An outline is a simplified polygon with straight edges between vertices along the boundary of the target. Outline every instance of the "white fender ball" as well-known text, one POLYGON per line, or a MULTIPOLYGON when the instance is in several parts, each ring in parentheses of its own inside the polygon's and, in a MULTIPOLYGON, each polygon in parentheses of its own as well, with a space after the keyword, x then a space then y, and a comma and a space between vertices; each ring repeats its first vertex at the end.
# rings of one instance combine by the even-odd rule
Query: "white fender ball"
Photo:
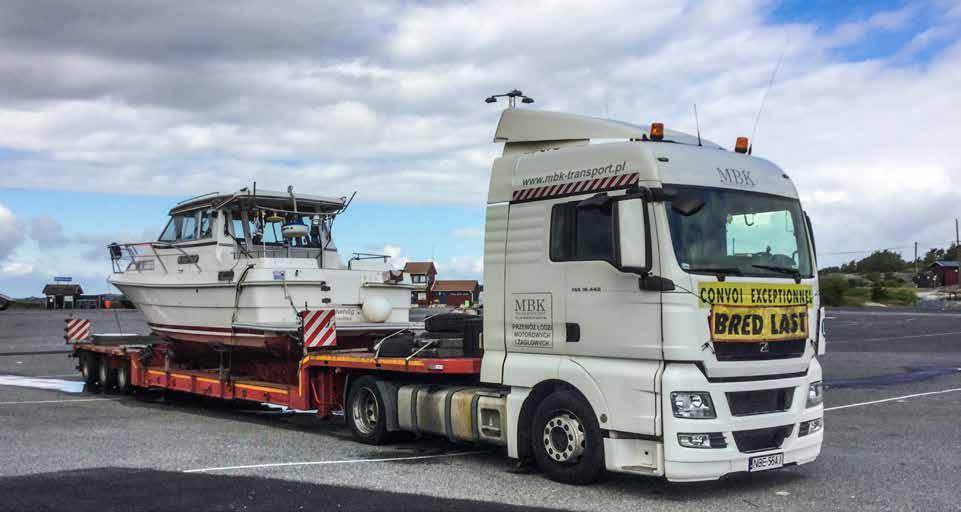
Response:
POLYGON ((365 299, 362 306, 362 311, 364 315, 369 322, 380 323, 385 322, 389 317, 393 309, 391 303, 385 298, 381 296, 370 296, 365 299))

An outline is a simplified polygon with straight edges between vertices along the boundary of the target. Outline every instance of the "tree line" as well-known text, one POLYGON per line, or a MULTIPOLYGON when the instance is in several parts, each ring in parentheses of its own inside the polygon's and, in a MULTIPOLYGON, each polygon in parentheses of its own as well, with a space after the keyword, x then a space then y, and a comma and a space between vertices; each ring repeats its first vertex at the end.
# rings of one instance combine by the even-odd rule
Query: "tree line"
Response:
MULTIPOLYGON (((853 273, 857 274, 913 271, 915 267, 915 262, 905 260, 899 253, 886 249, 875 251, 864 258, 846 263, 839 266, 826 267, 819 270, 820 274, 841 273, 853 273)), ((927 251, 923 258, 919 257, 917 263, 918 268, 924 268, 937 261, 945 260, 956 261, 961 257, 961 247, 953 243, 949 248, 933 248, 927 251)))

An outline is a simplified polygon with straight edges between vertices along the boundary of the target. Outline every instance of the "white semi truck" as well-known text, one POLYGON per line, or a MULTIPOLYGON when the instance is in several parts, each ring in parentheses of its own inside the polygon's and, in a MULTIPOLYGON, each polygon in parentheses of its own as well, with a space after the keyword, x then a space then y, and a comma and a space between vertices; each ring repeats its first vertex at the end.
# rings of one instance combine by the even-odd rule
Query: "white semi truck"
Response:
MULTIPOLYGON (((487 205, 484 256, 485 305, 482 320, 453 316, 429 319, 426 333, 393 335, 373 341, 368 350, 309 347, 300 333, 288 329, 289 352, 239 350, 232 356, 164 337, 162 333, 135 346, 85 341, 74 345, 86 382, 106 388, 165 388, 227 399, 255 400, 330 415, 342 410, 356 440, 384 444, 398 431, 443 435, 453 440, 504 445, 510 457, 531 461, 554 480, 577 484, 591 483, 607 470, 684 481, 711 480, 733 472, 759 471, 814 461, 820 451, 823 433, 821 369, 817 358, 825 352, 811 225, 789 176, 771 162, 748 155, 747 141, 740 138, 733 152, 694 136, 666 130, 658 122, 647 127, 575 115, 510 108, 503 112, 494 139, 505 147, 493 164, 487 205)), ((284 260, 247 255, 249 267, 283 268, 284 260)), ((310 310, 337 306, 319 298, 297 297, 310 310)))

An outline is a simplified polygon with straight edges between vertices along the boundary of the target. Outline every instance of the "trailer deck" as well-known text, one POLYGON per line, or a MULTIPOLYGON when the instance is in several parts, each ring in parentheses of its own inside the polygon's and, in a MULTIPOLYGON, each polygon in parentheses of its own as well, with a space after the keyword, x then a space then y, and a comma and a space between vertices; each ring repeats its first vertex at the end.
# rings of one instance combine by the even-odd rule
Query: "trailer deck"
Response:
POLYGON ((160 337, 140 336, 135 338, 138 344, 122 344, 108 335, 91 335, 93 341, 71 342, 74 357, 81 359, 81 368, 84 358, 96 358, 96 366, 104 365, 115 372, 119 370, 128 372, 124 387, 166 389, 226 400, 248 400, 299 410, 316 410, 319 416, 326 417, 343 410, 346 381, 350 376, 386 372, 415 376, 438 375, 461 376, 467 378, 480 377, 481 357, 381 357, 375 351, 352 349, 325 349, 306 353, 300 360, 296 370, 295 382, 272 382, 233 373, 222 365, 218 368, 192 369, 181 368, 171 364, 169 355, 160 337), (144 342, 157 341, 159 345, 144 342))

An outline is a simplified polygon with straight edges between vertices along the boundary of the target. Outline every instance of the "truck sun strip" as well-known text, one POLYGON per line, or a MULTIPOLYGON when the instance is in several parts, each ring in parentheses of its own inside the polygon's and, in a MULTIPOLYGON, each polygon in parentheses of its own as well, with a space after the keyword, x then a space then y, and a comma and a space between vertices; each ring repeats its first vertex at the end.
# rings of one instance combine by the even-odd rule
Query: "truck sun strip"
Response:
POLYGON ((524 189, 513 191, 512 201, 523 201, 544 198, 616 188, 626 186, 637 182, 640 174, 635 172, 607 177, 543 186, 524 189))

